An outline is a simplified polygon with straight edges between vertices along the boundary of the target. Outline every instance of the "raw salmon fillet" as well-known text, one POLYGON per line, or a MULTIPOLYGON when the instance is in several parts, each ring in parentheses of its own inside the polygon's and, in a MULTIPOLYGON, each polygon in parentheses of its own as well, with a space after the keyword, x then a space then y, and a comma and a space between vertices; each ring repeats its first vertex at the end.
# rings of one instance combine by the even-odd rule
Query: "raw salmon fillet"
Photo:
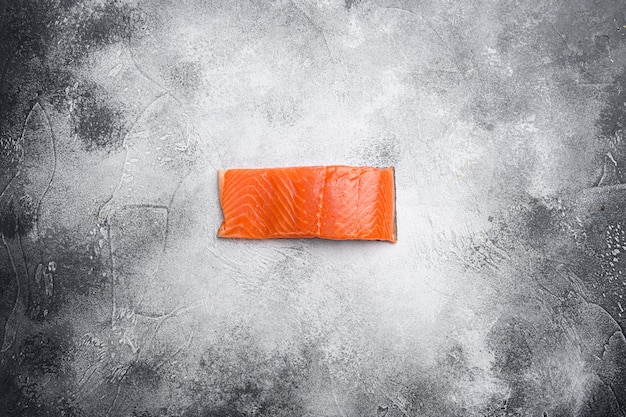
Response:
POLYGON ((396 242, 395 199, 394 168, 386 168, 337 166, 302 167, 255 169, 232 169, 219 171, 219 191, 224 220, 218 231, 218 237, 256 239, 279 238, 320 238, 338 240, 379 240, 396 242))

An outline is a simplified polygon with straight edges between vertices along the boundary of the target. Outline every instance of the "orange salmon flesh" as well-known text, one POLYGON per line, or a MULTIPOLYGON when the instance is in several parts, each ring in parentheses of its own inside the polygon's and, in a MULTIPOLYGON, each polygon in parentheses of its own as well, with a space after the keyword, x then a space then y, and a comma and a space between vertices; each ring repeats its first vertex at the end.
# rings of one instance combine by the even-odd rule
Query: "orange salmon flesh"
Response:
POLYGON ((274 238, 319 238, 337 240, 376 240, 397 242, 396 230, 394 168, 355 167, 347 166, 315 166, 305 167, 254 169, 232 169, 219 171, 219 192, 224 219, 217 236, 225 238, 263 239, 274 238))

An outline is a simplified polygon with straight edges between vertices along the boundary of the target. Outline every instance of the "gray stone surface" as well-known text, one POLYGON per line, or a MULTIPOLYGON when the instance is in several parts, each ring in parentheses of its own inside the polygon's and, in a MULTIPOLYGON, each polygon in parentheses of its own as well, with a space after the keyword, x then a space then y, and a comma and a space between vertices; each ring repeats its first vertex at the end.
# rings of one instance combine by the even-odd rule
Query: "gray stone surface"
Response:
POLYGON ((626 145, 622 134, 626 119, 626 6, 623 1, 304 1, 120 1, 10 0, 0 3, 0 235, 0 415, 15 416, 521 416, 626 416, 626 283, 623 258, 626 247, 626 145), (399 243, 304 240, 225 240, 215 237, 221 218, 217 189, 217 169, 328 164, 395 166, 399 243))

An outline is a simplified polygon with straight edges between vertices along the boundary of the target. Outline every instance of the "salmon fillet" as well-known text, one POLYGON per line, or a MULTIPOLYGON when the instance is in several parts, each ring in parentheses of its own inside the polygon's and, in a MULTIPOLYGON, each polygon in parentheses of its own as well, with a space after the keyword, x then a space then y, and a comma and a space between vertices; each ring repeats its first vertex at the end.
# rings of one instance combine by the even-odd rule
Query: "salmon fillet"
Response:
POLYGON ((394 168, 386 168, 337 166, 303 167, 252 169, 232 169, 219 171, 219 191, 224 220, 218 231, 218 237, 256 239, 279 238, 320 238, 338 240, 380 240, 396 243, 395 197, 394 168))

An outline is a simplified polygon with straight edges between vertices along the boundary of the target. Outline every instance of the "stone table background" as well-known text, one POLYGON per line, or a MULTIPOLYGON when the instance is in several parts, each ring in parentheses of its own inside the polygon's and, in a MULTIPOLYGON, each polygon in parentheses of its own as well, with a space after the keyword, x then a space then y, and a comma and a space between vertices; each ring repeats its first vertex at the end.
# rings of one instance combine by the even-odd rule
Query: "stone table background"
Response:
POLYGON ((0 11, 0 235, 0 414, 10 416, 540 416, 625 416, 626 408, 625 278, 623 272, 626 235, 626 149, 622 131, 626 117, 626 4, 622 1, 357 1, 140 1, 5 0, 0 11), (216 239, 221 218, 217 190, 217 168, 329 164, 395 166, 399 243, 306 240, 242 241, 216 239))

